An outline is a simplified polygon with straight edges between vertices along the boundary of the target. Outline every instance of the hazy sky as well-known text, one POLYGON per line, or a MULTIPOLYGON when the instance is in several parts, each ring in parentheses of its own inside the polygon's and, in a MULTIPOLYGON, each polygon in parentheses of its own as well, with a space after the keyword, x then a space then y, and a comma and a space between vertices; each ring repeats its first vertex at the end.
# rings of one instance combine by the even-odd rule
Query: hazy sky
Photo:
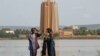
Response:
MULTIPOLYGON (((42 0, 0 0, 0 26, 3 26, 1 25, 6 26, 6 25, 13 26, 39 26, 40 22, 40 7, 42 0)), ((73 25, 88 24, 100 24, 100 0, 56 0, 58 4, 59 16, 59 24, 62 25, 73 25)))

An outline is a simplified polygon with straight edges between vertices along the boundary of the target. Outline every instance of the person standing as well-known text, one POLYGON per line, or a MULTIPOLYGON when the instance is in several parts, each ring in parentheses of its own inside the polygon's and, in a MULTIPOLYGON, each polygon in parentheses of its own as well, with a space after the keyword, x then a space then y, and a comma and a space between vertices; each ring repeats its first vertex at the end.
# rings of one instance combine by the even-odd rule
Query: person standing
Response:
POLYGON ((37 51, 39 48, 38 37, 41 35, 37 32, 39 31, 35 28, 31 28, 31 33, 30 33, 28 38, 29 42, 29 44, 30 56, 37 56, 37 51))
POLYGON ((53 39, 52 33, 52 29, 48 28, 46 29, 47 31, 47 36, 45 37, 44 38, 42 50, 42 56, 46 56, 46 54, 49 56, 56 56, 55 51, 55 43, 53 39))

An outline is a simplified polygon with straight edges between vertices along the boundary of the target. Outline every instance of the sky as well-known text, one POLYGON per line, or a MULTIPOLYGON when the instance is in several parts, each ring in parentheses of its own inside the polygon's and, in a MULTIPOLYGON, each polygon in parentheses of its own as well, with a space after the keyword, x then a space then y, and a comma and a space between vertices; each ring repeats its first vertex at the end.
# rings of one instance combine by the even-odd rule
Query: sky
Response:
MULTIPOLYGON (((0 0, 0 26, 39 26, 40 24, 40 8, 42 1, 43 0, 0 0)), ((100 10, 99 12, 100 8, 100 0, 56 0, 56 1, 58 5, 59 21, 59 25, 66 25, 64 26, 73 25, 77 25, 92 24, 100 24, 100 10)))

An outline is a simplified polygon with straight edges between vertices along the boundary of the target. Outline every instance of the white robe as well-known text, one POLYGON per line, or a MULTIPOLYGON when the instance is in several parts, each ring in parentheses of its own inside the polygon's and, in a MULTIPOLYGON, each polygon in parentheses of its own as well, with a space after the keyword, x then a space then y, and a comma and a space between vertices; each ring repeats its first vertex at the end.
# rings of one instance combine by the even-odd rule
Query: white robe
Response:
POLYGON ((30 39, 32 42, 33 49, 35 49, 35 41, 36 43, 35 38, 36 38, 35 34, 30 34, 30 39))

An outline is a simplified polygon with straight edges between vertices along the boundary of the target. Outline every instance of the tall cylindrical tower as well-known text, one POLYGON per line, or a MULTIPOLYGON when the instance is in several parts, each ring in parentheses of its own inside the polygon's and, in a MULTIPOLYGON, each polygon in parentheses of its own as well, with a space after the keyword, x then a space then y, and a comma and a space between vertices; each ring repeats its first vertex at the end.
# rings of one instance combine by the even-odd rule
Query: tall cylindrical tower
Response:
POLYGON ((40 22, 40 27, 41 33, 46 33, 46 29, 49 28, 51 28, 52 29, 54 33, 58 33, 59 31, 58 17, 58 10, 56 2, 51 0, 44 0, 41 5, 41 21, 40 19, 41 24, 40 22))

